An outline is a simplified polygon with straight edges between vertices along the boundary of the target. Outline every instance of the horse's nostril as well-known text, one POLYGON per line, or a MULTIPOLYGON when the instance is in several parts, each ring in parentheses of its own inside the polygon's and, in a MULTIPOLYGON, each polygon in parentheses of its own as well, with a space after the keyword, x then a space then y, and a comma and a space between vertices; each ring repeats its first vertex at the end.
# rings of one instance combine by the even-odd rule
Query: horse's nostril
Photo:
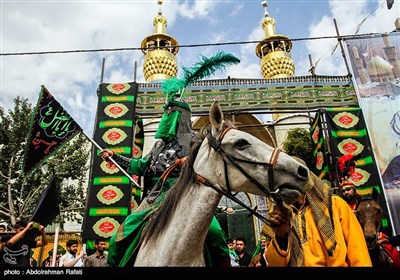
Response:
POLYGON ((298 171, 298 175, 300 175, 302 177, 307 178, 309 174, 307 173, 309 172, 308 168, 307 168, 303 166, 299 166, 298 171))

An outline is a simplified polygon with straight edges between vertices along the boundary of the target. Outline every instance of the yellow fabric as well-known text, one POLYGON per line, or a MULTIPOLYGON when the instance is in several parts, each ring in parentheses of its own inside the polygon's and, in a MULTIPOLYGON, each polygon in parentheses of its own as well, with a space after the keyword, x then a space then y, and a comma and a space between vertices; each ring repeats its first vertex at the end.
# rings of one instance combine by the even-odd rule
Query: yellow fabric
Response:
MULTIPOLYGON (((328 256, 328 252, 325 248, 323 240, 315 222, 309 205, 297 212, 292 210, 292 218, 297 220, 299 227, 296 231, 302 241, 301 246, 304 253, 304 266, 309 267, 352 267, 359 266, 363 267, 372 266, 364 236, 360 225, 354 213, 343 199, 335 195, 332 198, 332 210, 333 214, 334 228, 337 244, 332 256, 328 256)), ((290 258, 290 243, 286 251, 282 251, 274 237, 268 247, 265 253, 269 266, 287 266, 290 258)))

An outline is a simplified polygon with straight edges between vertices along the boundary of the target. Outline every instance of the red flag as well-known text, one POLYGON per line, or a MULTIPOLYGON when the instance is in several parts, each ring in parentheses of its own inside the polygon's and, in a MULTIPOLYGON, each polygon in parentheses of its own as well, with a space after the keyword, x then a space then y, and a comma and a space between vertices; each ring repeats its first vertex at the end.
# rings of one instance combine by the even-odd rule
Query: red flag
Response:
POLYGON ((27 139, 22 166, 22 171, 24 175, 28 175, 42 164, 65 143, 82 130, 81 128, 56 100, 46 88, 42 86, 38 102, 32 118, 31 119, 31 129, 27 139))

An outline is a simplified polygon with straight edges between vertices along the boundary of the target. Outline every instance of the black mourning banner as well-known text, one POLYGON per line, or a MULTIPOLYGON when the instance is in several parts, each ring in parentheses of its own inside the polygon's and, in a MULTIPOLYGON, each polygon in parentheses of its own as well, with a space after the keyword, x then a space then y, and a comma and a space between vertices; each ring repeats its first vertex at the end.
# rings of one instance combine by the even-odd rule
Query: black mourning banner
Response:
POLYGON ((373 187, 379 194, 378 201, 383 210, 382 226, 382 231, 391 236, 392 228, 388 214, 386 199, 384 195, 382 185, 379 176, 379 171, 377 167, 375 157, 372 150, 372 145, 369 138, 363 114, 361 108, 357 107, 347 107, 345 108, 327 108, 325 116, 329 138, 329 146, 330 152, 333 158, 333 163, 337 165, 337 159, 346 154, 351 154, 356 156, 356 167, 355 171, 349 180, 355 184, 358 193, 363 197, 371 196, 373 187))
POLYGON ((51 181, 44 191, 43 191, 41 196, 38 201, 35 209, 32 216, 31 216, 30 220, 39 223, 45 227, 53 222, 53 221, 60 213, 59 203, 58 192, 56 184, 56 177, 52 177, 51 181))
POLYGON ((49 157, 59 149, 64 144, 79 132, 83 130, 80 127, 55 99, 45 86, 42 86, 39 98, 34 114, 31 119, 31 129, 27 139, 22 166, 22 171, 24 175, 28 175, 38 167, 49 157))
MULTIPOLYGON (((58 192, 56 182, 56 177, 53 177, 48 185, 43 192, 37 203, 36 207, 29 221, 33 221, 34 222, 42 225, 45 227, 53 222, 53 221, 60 213, 58 192)), ((35 228, 28 231, 27 235, 31 236, 33 240, 34 238, 41 233, 35 228)))
POLYGON ((369 140, 365 123, 361 109, 358 107, 348 107, 346 108, 326 108, 326 114, 327 126, 329 133, 329 140, 330 150, 333 157, 333 162, 336 164, 338 158, 346 154, 351 154, 356 156, 356 171, 350 179, 356 186, 360 195, 368 195, 372 193, 371 188, 376 188, 378 192, 381 192, 381 185, 379 177, 379 172, 377 169, 374 156, 370 147, 372 146, 369 140))
MULTIPOLYGON (((82 238, 86 245, 87 252, 95 251, 94 242, 98 237, 110 238, 117 230, 120 225, 131 212, 131 210, 137 207, 138 201, 134 198, 140 198, 141 192, 133 186, 129 178, 119 170, 116 166, 109 162, 103 161, 100 155, 100 150, 94 147, 92 152, 91 167, 89 177, 89 184, 86 202, 84 221, 82 229, 82 238)), ((135 132, 140 135, 143 128, 135 122, 135 108, 138 85, 135 81, 131 83, 103 83, 99 85, 98 94, 98 100, 96 120, 93 139, 101 146, 126 157, 131 158, 135 156, 135 146, 140 146, 141 142, 135 143, 135 132)), ((137 178, 133 177, 137 183, 137 178)))
POLYGON ((332 186, 330 172, 329 168, 330 164, 330 159, 328 155, 329 154, 326 148, 327 144, 325 140, 323 131, 324 129, 322 123, 322 112, 318 111, 310 128, 310 132, 314 149, 313 153, 314 159, 314 170, 312 170, 318 177, 326 182, 332 186))

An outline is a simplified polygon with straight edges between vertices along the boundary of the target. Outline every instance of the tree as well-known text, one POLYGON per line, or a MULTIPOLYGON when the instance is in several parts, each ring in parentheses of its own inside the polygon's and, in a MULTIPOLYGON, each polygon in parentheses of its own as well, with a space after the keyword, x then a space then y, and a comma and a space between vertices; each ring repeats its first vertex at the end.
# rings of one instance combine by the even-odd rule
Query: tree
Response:
POLYGON ((41 193, 48 184, 53 176, 56 175, 59 187, 60 209, 64 217, 76 220, 73 210, 83 214, 84 209, 87 184, 87 172, 89 168, 88 157, 90 150, 89 142, 82 133, 76 136, 66 144, 40 168, 33 172, 30 176, 26 177, 21 173, 21 167, 25 145, 29 132, 30 119, 33 112, 32 105, 28 103, 27 99, 18 96, 14 100, 14 108, 6 114, 4 108, 0 107, 0 222, 5 221, 13 226, 17 220, 29 218, 32 214, 41 193))
POLYGON ((286 139, 282 142, 283 151, 292 156, 295 156, 305 161, 308 167, 312 170, 314 169, 313 162, 314 162, 313 153, 313 148, 312 141, 310 133, 307 129, 303 128, 293 128, 295 129, 288 130, 286 139))

